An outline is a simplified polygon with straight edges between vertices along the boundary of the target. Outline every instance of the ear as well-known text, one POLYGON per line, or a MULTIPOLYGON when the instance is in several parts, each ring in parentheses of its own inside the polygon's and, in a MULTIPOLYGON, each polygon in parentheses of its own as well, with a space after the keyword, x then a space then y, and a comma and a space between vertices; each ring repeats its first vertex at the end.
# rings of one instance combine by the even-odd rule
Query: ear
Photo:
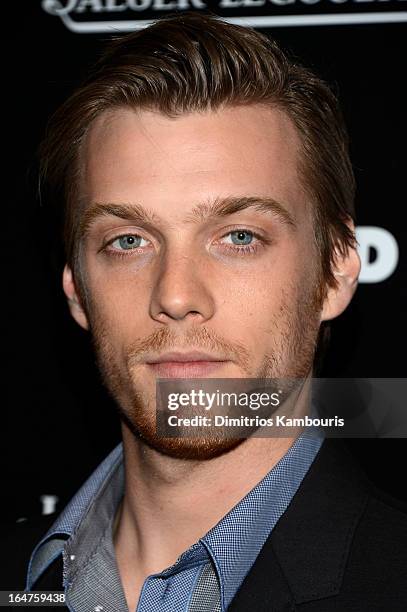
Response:
MULTIPOLYGON (((356 247, 354 248, 349 248, 347 255, 343 258, 338 252, 336 255, 333 273, 337 282, 337 288, 329 287, 328 289, 321 313, 321 321, 330 320, 340 315, 347 307, 356 291, 361 265, 360 259, 356 247)), ((353 222, 349 220, 348 225, 354 234, 355 230, 353 222)))
POLYGON ((63 283, 63 289, 67 299, 71 315, 80 326, 86 330, 89 330, 89 323, 85 311, 82 306, 81 300, 77 291, 72 271, 68 265, 65 265, 63 272, 62 285, 63 283))

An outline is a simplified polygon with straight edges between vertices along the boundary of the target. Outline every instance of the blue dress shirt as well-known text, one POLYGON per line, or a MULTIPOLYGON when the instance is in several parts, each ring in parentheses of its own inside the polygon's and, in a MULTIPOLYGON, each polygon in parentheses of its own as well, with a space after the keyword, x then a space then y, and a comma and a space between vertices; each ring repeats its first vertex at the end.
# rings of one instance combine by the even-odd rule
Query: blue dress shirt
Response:
MULTIPOLYGON (((284 456, 257 485, 210 530, 179 557, 173 565, 162 572, 148 577, 143 584, 136 612, 225 612, 278 520, 286 510, 318 452, 323 439, 314 433, 305 432, 299 437, 284 456)), ((58 555, 63 555, 64 570, 61 585, 65 590, 68 607, 75 612, 96 610, 124 612, 128 610, 116 562, 112 536, 113 521, 124 491, 123 449, 120 443, 99 466, 74 497, 33 551, 28 570, 26 590, 32 590, 37 580, 58 555)))

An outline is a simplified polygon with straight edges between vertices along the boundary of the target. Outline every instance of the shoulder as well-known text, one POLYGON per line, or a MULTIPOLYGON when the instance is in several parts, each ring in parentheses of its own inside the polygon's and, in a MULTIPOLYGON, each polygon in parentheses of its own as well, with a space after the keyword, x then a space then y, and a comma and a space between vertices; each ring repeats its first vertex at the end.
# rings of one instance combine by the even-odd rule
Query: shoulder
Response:
POLYGON ((405 504, 372 487, 364 510, 356 529, 352 549, 354 561, 358 561, 366 566, 371 566, 377 570, 383 569, 389 579, 391 574, 395 579, 404 577, 407 566, 407 508, 405 504))
POLYGON ((51 526, 58 515, 54 513, 49 515, 40 515, 16 522, 0 523, 0 538, 3 563, 3 568, 1 574, 1 579, 0 590, 23 590, 25 587, 25 583, 28 566, 32 551, 51 526))
POLYGON ((338 598, 345 608, 355 602, 365 605, 365 610, 387 610, 398 611, 407 610, 407 583, 406 579, 407 559, 407 516, 406 511, 401 502, 389 498, 386 494, 372 490, 369 496, 363 513, 355 529, 345 566, 342 585, 338 598))
POLYGON ((353 609, 351 605, 364 603, 366 610, 390 609, 395 610, 407 610, 407 585, 405 578, 407 563, 407 517, 405 504, 376 489, 342 440, 326 440, 292 502, 270 539, 273 548, 298 604, 304 607, 312 605, 317 609, 316 600, 323 600, 326 612, 333 606, 343 606, 339 609, 353 609))
MULTIPOLYGON (((342 440, 328 440, 323 446, 320 466, 315 466, 318 478, 315 484, 319 483, 324 485, 321 493, 320 504, 323 497, 327 498, 327 509, 331 509, 331 514, 335 519, 335 524, 346 523, 346 514, 353 515, 353 520, 348 522, 350 527, 353 523, 354 536, 351 542, 351 550, 360 546, 366 554, 368 550, 380 556, 380 550, 383 556, 384 550, 400 550, 405 556, 407 552, 407 506, 406 502, 394 498, 374 485, 367 476, 362 468, 342 440)), ((372 560, 366 557, 364 561, 365 565, 372 560)), ((320 525, 324 523, 321 516, 320 525)))

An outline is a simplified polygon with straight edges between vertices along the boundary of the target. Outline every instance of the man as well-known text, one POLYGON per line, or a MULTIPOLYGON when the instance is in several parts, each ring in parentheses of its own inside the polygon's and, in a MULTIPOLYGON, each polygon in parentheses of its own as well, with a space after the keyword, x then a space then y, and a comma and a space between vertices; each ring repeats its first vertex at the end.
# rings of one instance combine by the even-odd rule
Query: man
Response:
POLYGON ((52 118, 41 152, 42 180, 65 205, 65 238, 67 262, 63 272, 63 287, 74 320, 91 333, 100 369, 120 414, 124 444, 110 454, 56 520, 46 526, 28 522, 10 535, 10 552, 17 541, 24 542, 29 566, 25 566, 27 590, 64 590, 70 610, 206 611, 241 610, 406 610, 405 581, 406 515, 375 493, 338 441, 291 433, 290 437, 160 436, 156 431, 156 379, 311 379, 316 349, 328 322, 345 310, 355 292, 360 266, 354 239, 353 207, 354 181, 347 151, 347 138, 336 100, 326 85, 305 69, 290 62, 276 44, 256 32, 197 14, 184 14, 159 21, 145 30, 115 39, 84 84, 52 118))

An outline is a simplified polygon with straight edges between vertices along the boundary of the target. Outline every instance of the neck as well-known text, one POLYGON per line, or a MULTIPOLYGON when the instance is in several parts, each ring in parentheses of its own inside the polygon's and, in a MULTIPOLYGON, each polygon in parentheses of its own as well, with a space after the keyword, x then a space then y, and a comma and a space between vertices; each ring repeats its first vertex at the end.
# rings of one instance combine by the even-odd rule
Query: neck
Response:
MULTIPOLYGON (((127 425, 123 423, 122 428, 125 470, 125 490, 123 499, 116 517, 113 538, 119 570, 124 584, 137 582, 140 586, 148 575, 159 573, 173 564, 181 554, 202 537, 224 517, 246 494, 255 487, 287 452, 298 436, 299 430, 290 433, 291 437, 250 437, 233 449, 218 457, 199 461, 171 458, 149 447, 131 432, 127 425)), ((296 416, 305 413, 308 405, 308 393, 306 398, 295 409, 296 416)))

